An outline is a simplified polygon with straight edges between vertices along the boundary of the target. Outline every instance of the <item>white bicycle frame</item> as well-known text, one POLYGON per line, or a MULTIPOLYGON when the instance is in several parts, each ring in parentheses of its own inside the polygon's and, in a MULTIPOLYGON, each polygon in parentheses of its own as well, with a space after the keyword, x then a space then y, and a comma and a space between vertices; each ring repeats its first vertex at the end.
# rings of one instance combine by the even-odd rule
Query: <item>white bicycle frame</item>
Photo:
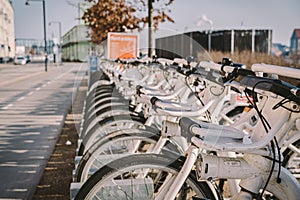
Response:
MULTIPOLYGON (((252 194, 259 194, 260 190, 266 183, 267 178, 270 173, 270 168, 272 161, 264 157, 273 155, 269 147, 269 143, 276 135, 280 140, 279 145, 286 134, 300 117, 300 115, 291 112, 283 108, 272 109, 275 104, 279 102, 282 98, 277 96, 272 93, 264 91, 262 93, 268 97, 266 101, 263 113, 272 127, 271 131, 267 135, 263 130, 262 124, 257 125, 253 135, 247 140, 238 141, 230 137, 230 132, 226 132, 226 129, 220 129, 220 135, 213 140, 210 138, 206 140, 198 137, 193 137, 192 142, 187 151, 187 158, 185 163, 178 175, 173 182, 166 195, 164 195, 164 199, 174 199, 176 195, 182 186, 191 170, 196 165, 199 180, 205 180, 209 178, 241 179, 240 185, 244 190, 235 195, 232 199, 249 199, 253 198, 252 194), (204 149, 224 152, 233 151, 244 154, 243 158, 237 158, 221 157, 210 155, 201 154, 201 149, 204 149)), ((280 199, 284 199, 295 200, 299 198, 300 194, 300 185, 293 175, 287 170, 276 163, 274 171, 267 186, 267 190, 280 199), (280 168, 280 175, 281 183, 276 182, 279 166, 280 168)), ((203 137, 208 129, 203 129, 195 127, 190 131, 203 137)), ((293 76, 299 77, 300 69, 293 76)), ((290 103, 291 109, 296 104, 290 103)), ((163 183, 169 186, 170 183, 163 183)))

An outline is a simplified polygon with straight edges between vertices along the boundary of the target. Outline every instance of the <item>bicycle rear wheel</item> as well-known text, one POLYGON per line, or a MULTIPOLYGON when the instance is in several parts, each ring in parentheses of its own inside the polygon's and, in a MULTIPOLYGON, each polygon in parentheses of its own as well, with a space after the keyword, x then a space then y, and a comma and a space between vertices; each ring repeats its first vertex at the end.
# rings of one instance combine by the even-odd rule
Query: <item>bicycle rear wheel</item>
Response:
MULTIPOLYGON (((185 159, 184 157, 177 158, 172 158, 165 155, 153 154, 139 154, 137 155, 132 155, 118 159, 101 168, 86 181, 78 192, 75 198, 77 200, 90 199, 88 200, 97 199, 115 200, 128 199, 132 199, 136 200, 143 199, 156 199, 164 195, 179 172, 185 159)), ((216 199, 213 187, 209 185, 209 183, 205 181, 198 182, 194 173, 191 172, 181 189, 176 199, 191 199, 196 197, 206 199, 216 199)))

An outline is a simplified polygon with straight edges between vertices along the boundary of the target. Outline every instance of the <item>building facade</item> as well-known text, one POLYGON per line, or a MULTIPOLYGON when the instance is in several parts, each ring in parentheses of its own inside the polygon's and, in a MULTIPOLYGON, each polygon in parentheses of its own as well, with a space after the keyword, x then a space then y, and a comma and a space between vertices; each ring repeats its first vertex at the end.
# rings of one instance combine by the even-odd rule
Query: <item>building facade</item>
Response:
POLYGON ((300 55, 300 29, 294 29, 293 33, 291 37, 290 46, 290 55, 300 55))
MULTIPOLYGON (((30 55, 32 61, 43 61, 45 58, 45 45, 44 40, 33 39, 17 38, 15 40, 16 47, 15 54, 18 55, 30 55)), ((49 61, 52 61, 53 59, 53 50, 54 44, 52 40, 47 40, 47 52, 49 61)))
POLYGON ((89 29, 87 26, 83 25, 78 25, 76 26, 75 26, 63 36, 62 55, 62 60, 65 61, 69 61, 82 62, 87 61, 87 57, 89 54, 89 50, 92 46, 89 35, 89 29))
POLYGON ((15 40, 14 21, 14 10, 12 6, 11 1, 7 0, 0 0, 0 63, 9 61, 13 59, 15 55, 15 40))
POLYGON ((63 39, 62 50, 62 60, 64 61, 81 62, 85 62, 87 61, 90 54, 95 48, 94 44, 92 44, 91 39, 89 35, 89 27, 85 25, 84 21, 81 18, 86 10, 86 9, 90 8, 93 4, 89 2, 82 2, 78 4, 78 17, 79 21, 78 25, 77 25, 73 27, 65 34, 63 36, 62 41, 63 39))
MULTIPOLYGON (((29 55, 27 54, 36 55, 45 55, 45 45, 44 40, 23 38, 16 38, 16 54, 21 55, 29 55), (18 50, 19 48, 19 52, 18 50)), ((53 52, 53 48, 54 44, 52 40, 47 40, 47 52, 48 54, 52 54, 53 52)))

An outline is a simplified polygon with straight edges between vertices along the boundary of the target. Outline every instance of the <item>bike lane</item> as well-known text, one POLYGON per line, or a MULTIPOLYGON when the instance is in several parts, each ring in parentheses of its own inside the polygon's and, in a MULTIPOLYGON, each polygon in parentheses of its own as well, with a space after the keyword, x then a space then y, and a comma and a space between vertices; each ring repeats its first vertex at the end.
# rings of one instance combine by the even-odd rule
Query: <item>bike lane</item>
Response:
POLYGON ((31 199, 53 149, 63 126, 65 116, 70 108, 77 88, 77 84, 73 84, 75 80, 80 81, 80 78, 84 75, 82 65, 69 63, 62 66, 53 68, 49 68, 49 71, 44 73, 37 73, 33 76, 26 74, 21 78, 16 81, 7 80, 8 84, 0 86, 0 149, 0 199, 31 199))

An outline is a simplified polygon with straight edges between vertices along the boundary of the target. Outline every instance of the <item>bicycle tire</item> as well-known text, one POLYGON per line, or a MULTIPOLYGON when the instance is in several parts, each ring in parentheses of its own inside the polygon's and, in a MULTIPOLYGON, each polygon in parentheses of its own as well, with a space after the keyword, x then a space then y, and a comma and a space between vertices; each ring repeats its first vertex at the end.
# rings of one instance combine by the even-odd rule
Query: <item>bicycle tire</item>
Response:
POLYGON ((134 123, 136 127, 137 126, 144 126, 146 119, 140 116, 136 116, 132 114, 127 114, 129 115, 123 114, 119 114, 121 115, 112 116, 104 119, 100 121, 90 130, 83 135, 83 140, 79 148, 79 150, 78 155, 82 155, 85 151, 85 149, 87 149, 92 145, 87 145, 92 142, 90 141, 96 139, 94 138, 102 137, 109 134, 110 132, 109 127, 115 126, 117 128, 114 130, 122 129, 120 125, 120 127, 118 127, 118 123, 122 124, 123 123, 134 123))
MULTIPOLYGON (((101 168, 86 181, 76 195, 75 200, 92 199, 96 199, 97 191, 106 188, 102 185, 107 181, 110 181, 113 176, 125 178, 125 175, 129 175, 130 179, 129 180, 131 184, 134 180, 132 179, 135 172, 139 169, 147 168, 147 179, 154 181, 152 191, 153 189, 154 196, 158 193, 159 189, 162 185, 160 181, 164 181, 167 175, 172 176, 176 176, 183 164, 185 158, 181 157, 177 159, 171 158, 165 155, 157 154, 140 154, 136 155, 131 155, 116 160, 101 168), (130 174, 132 170, 134 173, 130 174), (154 175, 160 175, 157 177, 154 175)), ((195 173, 191 172, 186 180, 184 187, 181 188, 182 197, 186 199, 191 199, 190 192, 193 196, 197 195, 198 198, 215 200, 216 198, 214 194, 216 194, 208 184, 208 182, 204 181, 198 182, 196 178, 195 173)), ((113 196, 119 194, 125 194, 127 199, 136 199, 137 191, 133 192, 129 194, 124 190, 124 186, 117 182, 121 180, 114 179, 117 185, 114 189, 119 191, 113 191, 108 194, 102 191, 98 194, 103 195, 110 195, 108 196, 102 197, 107 200, 112 199, 126 199, 118 196, 113 196), (130 194, 132 196, 127 198, 130 194)), ((142 192, 142 195, 148 195, 149 198, 143 198, 146 199, 153 199, 152 195, 146 190, 146 194, 142 192)), ((147 189, 148 185, 144 186, 147 189)), ((121 181, 125 182, 127 181, 123 180, 121 181)))
MULTIPOLYGON (((299 155, 295 152, 289 148, 288 148, 283 152, 283 156, 284 158, 282 164, 282 166, 289 170, 292 174, 296 174, 295 173, 299 174, 300 163, 297 160, 295 161, 295 159, 297 156, 299 160, 299 155), (295 166, 292 162, 298 162, 299 164, 295 166), (298 168, 295 168, 296 167, 298 168)), ((293 144, 296 148, 300 149, 300 140, 298 140, 293 143, 293 144)), ((299 182, 300 180, 300 178, 296 178, 298 179, 299 182)))
MULTIPOLYGON (((127 130, 121 130, 117 131, 99 139, 88 149, 80 160, 78 164, 76 169, 75 180, 79 182, 84 182, 87 178, 88 173, 94 165, 93 163, 99 155, 109 155, 118 154, 125 154, 127 153, 125 148, 122 148, 122 152, 112 151, 108 152, 108 149, 112 149, 111 145, 112 146, 117 146, 128 141, 133 141, 139 140, 143 142, 139 147, 138 151, 133 153, 142 153, 141 151, 143 150, 141 146, 145 146, 151 144, 155 144, 158 140, 160 136, 158 133, 148 132, 150 131, 140 130, 136 129, 136 130, 129 129, 127 130)), ((132 153, 134 152, 129 152, 132 153)))

